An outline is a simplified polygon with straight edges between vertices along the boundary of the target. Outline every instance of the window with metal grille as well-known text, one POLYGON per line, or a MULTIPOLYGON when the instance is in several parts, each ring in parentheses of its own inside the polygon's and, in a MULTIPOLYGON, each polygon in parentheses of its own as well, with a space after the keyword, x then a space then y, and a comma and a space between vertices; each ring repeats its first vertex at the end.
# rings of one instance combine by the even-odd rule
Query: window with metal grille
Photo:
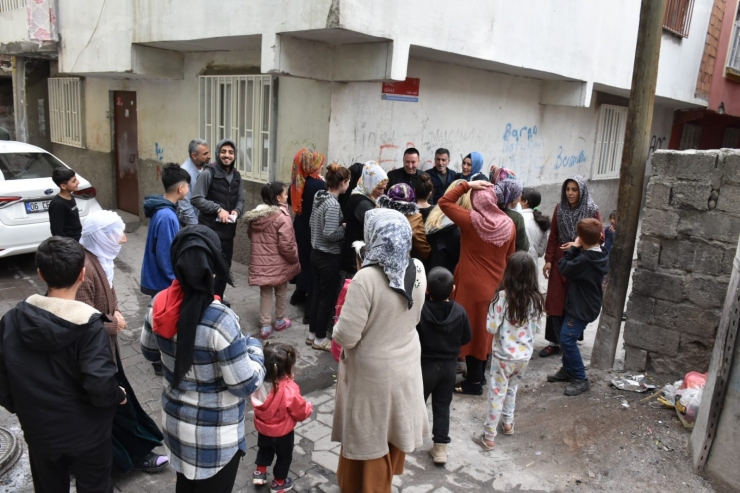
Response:
POLYGON ((82 84, 80 78, 48 78, 51 142, 84 148, 82 116, 83 112, 83 104, 81 90, 82 84))
POLYGON ((726 67, 727 71, 736 75, 740 76, 740 7, 738 7, 734 24, 730 47, 730 51, 726 67))
POLYGON ((215 143, 225 138, 232 139, 238 147, 237 152, 236 167, 245 179, 260 182, 270 182, 273 159, 273 151, 271 147, 273 100, 271 76, 200 76, 200 137, 208 141, 215 153, 215 143))
POLYGON ((663 24, 663 29, 682 37, 688 37, 694 4, 694 0, 667 0, 663 24))
POLYGON ((0 12, 8 12, 8 11, 24 9, 26 5, 25 0, 0 0, 0 12))
POLYGON ((683 126, 681 140, 679 146, 679 150, 684 150, 697 149, 699 148, 702 130, 702 125, 690 123, 685 123, 683 126))
POLYGON ((626 125, 627 107, 601 104, 599 112, 592 179, 610 179, 619 178, 626 125))

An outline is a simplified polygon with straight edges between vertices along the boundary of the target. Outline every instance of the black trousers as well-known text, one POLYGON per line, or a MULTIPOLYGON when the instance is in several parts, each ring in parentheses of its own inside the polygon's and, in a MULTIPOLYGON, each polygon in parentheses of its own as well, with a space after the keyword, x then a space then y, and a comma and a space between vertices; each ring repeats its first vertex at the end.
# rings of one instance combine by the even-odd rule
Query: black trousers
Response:
POLYGON ((210 478, 201 480, 190 480, 180 473, 176 474, 176 493, 231 493, 234 486, 239 464, 242 457, 244 455, 242 451, 238 451, 231 460, 220 471, 210 478))
POLYGON ((70 472, 74 474, 78 493, 113 493, 113 486, 111 478, 111 472, 113 461, 113 448, 111 439, 107 438, 90 450, 78 452, 44 455, 29 446, 29 457, 35 493, 69 493, 70 487, 70 472))
POLYGON ((449 430, 450 406, 456 381, 456 373, 457 363, 455 359, 449 360, 426 360, 422 359, 421 363, 425 403, 431 394, 432 400, 433 422, 433 442, 443 444, 450 443, 449 430))
POLYGON ((314 249, 311 255, 311 261, 313 272, 313 286, 309 316, 309 324, 310 332, 316 334, 316 338, 325 338, 329 324, 331 320, 336 303, 340 279, 341 255, 328 253, 314 249))
POLYGON ((564 317, 560 316, 548 316, 546 319, 546 324, 545 337, 548 341, 556 344, 560 344, 560 334, 564 317))
POLYGON ((281 437, 268 437, 258 432, 258 448, 255 465, 267 467, 271 465, 276 456, 275 466, 273 468, 273 477, 279 480, 283 480, 287 478, 292 460, 292 455, 294 444, 294 430, 289 433, 281 437))
MULTIPOLYGON (((234 242, 233 238, 228 239, 220 238, 222 252, 230 268, 232 262, 234 242)), ((215 294, 219 296, 223 299, 226 286, 226 281, 222 279, 217 278, 214 285, 215 294)))
POLYGON ((485 377, 485 372, 486 360, 480 360, 471 356, 466 356, 465 359, 466 359, 467 375, 466 381, 472 384, 474 383, 477 384, 483 381, 485 377))

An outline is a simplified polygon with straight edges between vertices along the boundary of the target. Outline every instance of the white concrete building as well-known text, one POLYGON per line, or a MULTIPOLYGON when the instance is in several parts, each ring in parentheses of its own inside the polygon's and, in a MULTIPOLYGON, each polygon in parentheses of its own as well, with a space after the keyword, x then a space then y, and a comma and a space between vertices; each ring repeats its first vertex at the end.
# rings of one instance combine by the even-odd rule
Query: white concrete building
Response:
MULTIPOLYGON (((51 151, 99 184, 101 204, 136 211, 145 194, 161 193, 157 170, 161 162, 183 162, 190 139, 232 137, 240 146, 237 162, 248 183, 247 195, 254 201, 260 182, 290 179, 292 157, 300 147, 309 146, 346 165, 373 159, 389 169, 400 166, 404 149, 412 145, 421 151, 422 163, 430 166, 436 148, 449 148, 454 169, 470 151, 481 151, 487 162, 512 168, 526 185, 541 187, 547 210, 555 203, 563 178, 578 173, 590 178, 594 196, 606 216, 616 205, 616 185, 639 17, 640 0, 598 2, 579 0, 538 1, 474 0, 459 3, 447 0, 222 0, 216 3, 204 0, 43 0, 54 15, 60 40, 35 43, 25 17, 11 7, 25 8, 23 0, 0 0, 0 53, 16 55, 17 86, 22 86, 24 64, 36 57, 49 57, 52 79, 80 79, 51 82, 47 105, 51 151), (400 102, 383 95, 383 81, 401 81, 418 78, 418 98, 400 102)), ((706 101, 695 97, 696 86, 713 0, 668 0, 673 13, 663 34, 651 147, 666 148, 675 109, 706 107, 706 101)), ((32 127, 30 115, 45 105, 25 102, 32 127)), ((26 141, 40 132, 28 127, 26 141)))

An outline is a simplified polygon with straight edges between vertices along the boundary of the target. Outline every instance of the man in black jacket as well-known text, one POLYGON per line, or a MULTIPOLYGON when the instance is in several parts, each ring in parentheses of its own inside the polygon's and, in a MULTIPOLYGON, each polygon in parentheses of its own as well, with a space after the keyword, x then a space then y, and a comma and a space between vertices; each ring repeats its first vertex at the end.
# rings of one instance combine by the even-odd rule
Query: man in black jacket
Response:
POLYGON ((420 171, 417 169, 420 162, 420 155, 418 150, 412 147, 405 150, 403 156, 403 167, 388 172, 388 181, 387 190, 394 185, 401 183, 407 183, 414 191, 418 182, 420 171))
POLYGON ((126 393, 118 386, 109 337, 103 325, 107 318, 89 305, 75 300, 75 295, 84 278, 85 251, 78 242, 66 237, 50 237, 40 245, 36 254, 38 273, 48 286, 48 296, 33 295, 5 314, 0 321, 0 405, 18 416, 27 443, 35 491, 68 491, 70 471, 75 475, 78 491, 107 493, 113 491, 111 479, 112 457, 112 424, 117 405, 126 403, 126 393))
MULTIPOLYGON (((236 155, 236 145, 232 140, 223 139, 216 146, 216 162, 203 168, 192 190, 191 201, 192 205, 199 210, 198 222, 209 227, 216 232, 221 242, 221 249, 230 267, 231 266, 233 251, 233 244, 236 233, 236 222, 243 212, 245 200, 242 180, 239 171, 235 169, 236 155)), ((223 299, 226 283, 224 279, 216 279, 215 293, 223 299)))
POLYGON ((421 347, 421 362, 425 401, 432 395, 433 425, 433 438, 434 446, 429 452, 436 464, 444 464, 447 460, 446 444, 450 443, 449 428, 450 406, 456 381, 457 357, 462 346, 470 342, 472 335, 468 317, 464 308, 453 300, 449 299, 454 289, 454 279, 452 273, 443 267, 434 267, 427 276, 427 293, 429 297, 422 309, 420 321, 417 326, 421 347))
POLYGON ((439 199, 444 195, 449 185, 458 178, 458 174, 453 170, 448 168, 450 157, 449 150, 444 148, 440 148, 435 151, 434 167, 426 171, 431 178, 433 186, 433 204, 437 204, 439 199))

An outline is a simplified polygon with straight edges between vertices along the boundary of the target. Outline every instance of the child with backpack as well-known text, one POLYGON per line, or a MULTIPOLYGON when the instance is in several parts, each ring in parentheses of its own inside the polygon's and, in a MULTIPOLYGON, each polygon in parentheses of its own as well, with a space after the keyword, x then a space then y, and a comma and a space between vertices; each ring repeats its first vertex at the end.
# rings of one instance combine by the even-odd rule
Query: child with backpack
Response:
POLYGON ((271 320, 273 301, 273 290, 275 294, 275 331, 281 331, 291 327, 291 322, 285 315, 287 297, 288 281, 294 278, 300 271, 297 245, 290 214, 288 210, 286 185, 281 182, 272 182, 264 185, 261 191, 261 196, 264 202, 245 214, 245 220, 248 226, 248 233, 251 243, 249 274, 249 286, 260 286, 260 335, 264 340, 272 334, 271 320))
POLYGON ((297 423, 305 420, 312 414, 313 405, 301 396, 299 387, 293 380, 292 370, 298 354, 293 346, 286 344, 273 344, 267 343, 264 348, 265 367, 266 371, 264 383, 251 397, 254 414, 254 423, 258 433, 258 450, 255 463, 257 467, 253 474, 253 484, 259 486, 267 484, 267 469, 276 457, 271 486, 271 492, 275 493, 293 490, 293 479, 288 477, 294 444, 294 429, 297 423))
POLYGON ((536 264, 528 251, 517 252, 509 258, 504 275, 503 286, 491 303, 487 320, 487 330, 494 335, 488 395, 489 406, 483 433, 478 432, 473 435, 473 441, 486 451, 494 449, 499 421, 502 421, 502 430, 505 435, 514 435, 514 415, 517 387, 523 376, 533 352, 535 336, 541 326, 545 300, 538 287, 538 276, 536 264))

